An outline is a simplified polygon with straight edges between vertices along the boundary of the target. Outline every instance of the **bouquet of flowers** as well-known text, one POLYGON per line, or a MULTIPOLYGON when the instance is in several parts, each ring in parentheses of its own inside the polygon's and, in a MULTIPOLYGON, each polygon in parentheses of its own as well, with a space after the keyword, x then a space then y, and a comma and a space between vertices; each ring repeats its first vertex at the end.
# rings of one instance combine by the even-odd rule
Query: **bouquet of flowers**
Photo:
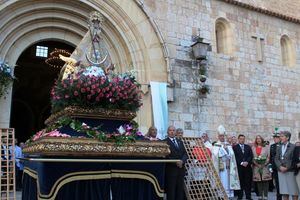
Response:
POLYGON ((268 157, 260 155, 256 157, 255 156, 254 161, 258 164, 262 166, 259 166, 258 172, 261 174, 263 173, 263 169, 265 164, 266 164, 267 158, 268 157))
POLYGON ((1 60, 0 61, 0 97, 2 97, 7 91, 9 84, 12 83, 14 78, 12 74, 12 71, 9 65, 1 60))
POLYGON ((141 101, 141 92, 139 88, 139 85, 134 76, 130 73, 119 74, 115 74, 110 77, 104 75, 102 76, 88 75, 81 71, 76 74, 75 78, 71 77, 61 80, 57 80, 51 92, 52 110, 54 113, 63 109, 69 106, 79 106, 87 108, 98 108, 117 109, 133 111, 133 112, 137 111, 142 104, 141 101))
POLYGON ((254 160, 257 164, 262 165, 264 165, 266 163, 267 157, 265 156, 260 155, 256 157, 255 156, 254 160))

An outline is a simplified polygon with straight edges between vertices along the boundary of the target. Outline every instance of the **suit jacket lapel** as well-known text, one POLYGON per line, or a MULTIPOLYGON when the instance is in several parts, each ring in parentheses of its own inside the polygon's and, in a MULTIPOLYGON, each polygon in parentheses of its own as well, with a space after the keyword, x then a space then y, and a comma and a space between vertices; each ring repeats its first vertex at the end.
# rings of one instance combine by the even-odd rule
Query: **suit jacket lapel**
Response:
MULTIPOLYGON (((173 141, 169 138, 168 139, 170 144, 174 150, 178 150, 177 149, 173 141)), ((178 143, 178 145, 179 145, 179 144, 178 143)))
POLYGON ((290 148, 290 143, 288 143, 286 150, 283 156, 285 156, 289 150, 290 148))
MULTIPOLYGON (((238 144, 239 150, 240 151, 243 156, 244 154, 242 150, 242 148, 240 144, 238 144)), ((244 146, 244 153, 245 151, 245 144, 244 146)))

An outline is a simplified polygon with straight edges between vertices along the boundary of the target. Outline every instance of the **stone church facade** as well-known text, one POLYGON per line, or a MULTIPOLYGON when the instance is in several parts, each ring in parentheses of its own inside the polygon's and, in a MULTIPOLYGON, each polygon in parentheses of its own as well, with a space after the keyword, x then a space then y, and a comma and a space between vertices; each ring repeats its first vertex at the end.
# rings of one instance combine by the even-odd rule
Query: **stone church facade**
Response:
MULTIPOLYGON (((104 26, 104 37, 114 62, 120 71, 129 70, 131 65, 138 73, 144 95, 144 105, 139 114, 138 120, 144 132, 152 124, 151 105, 151 90, 148 86, 149 81, 168 82, 168 99, 169 123, 179 128, 183 128, 186 136, 199 136, 200 132, 207 131, 213 139, 218 125, 223 124, 229 134, 244 134, 253 139, 255 135, 260 134, 270 139, 275 127, 291 130, 294 141, 300 129, 300 9, 297 0, 280 1, 272 0, 267 1, 259 0, 128 0, 79 0, 67 1, 45 0, 40 1, 0 0, 0 56, 14 66, 21 53, 29 46, 39 41, 52 39, 62 41, 76 46, 87 31, 86 20, 90 11, 96 10, 101 12, 106 19, 104 26), (211 44, 205 61, 200 62, 193 57, 192 46, 196 36, 203 38, 203 42, 211 44), (204 62, 207 69, 207 79, 205 83, 210 87, 210 94, 202 95, 199 91, 201 87, 199 69, 204 62)), ((10 118, 11 93, 0 100, 0 127, 8 127, 10 118)))

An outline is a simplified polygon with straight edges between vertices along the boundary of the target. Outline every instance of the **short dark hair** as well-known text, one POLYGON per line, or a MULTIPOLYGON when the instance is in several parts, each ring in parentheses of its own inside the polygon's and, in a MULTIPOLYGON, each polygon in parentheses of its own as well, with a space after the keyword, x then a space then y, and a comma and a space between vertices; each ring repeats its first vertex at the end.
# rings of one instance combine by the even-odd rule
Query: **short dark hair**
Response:
POLYGON ((245 135, 241 134, 240 135, 239 133, 238 138, 243 137, 245 137, 245 135))

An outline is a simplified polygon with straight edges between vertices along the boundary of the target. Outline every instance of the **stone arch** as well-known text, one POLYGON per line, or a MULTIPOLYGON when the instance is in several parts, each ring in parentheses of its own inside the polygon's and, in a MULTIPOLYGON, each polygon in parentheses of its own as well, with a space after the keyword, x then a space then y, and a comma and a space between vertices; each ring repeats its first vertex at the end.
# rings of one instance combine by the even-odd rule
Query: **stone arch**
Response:
POLYGON ((291 67, 295 66, 296 62, 296 55, 295 48, 292 41, 287 35, 283 35, 280 40, 281 49, 281 53, 282 65, 285 65, 291 67))
MULTIPOLYGON (((88 15, 91 11, 97 10, 103 14, 106 20, 105 21, 103 30, 104 34, 104 39, 111 55, 113 62, 120 66, 120 71, 124 71, 126 67, 132 65, 134 69, 138 72, 138 79, 145 88, 144 107, 140 113, 146 121, 139 120, 142 126, 147 127, 152 124, 151 113, 151 101, 150 96, 147 92, 148 85, 150 80, 164 82, 168 82, 168 76, 167 72, 168 66, 166 51, 163 46, 161 35, 158 35, 158 31, 137 1, 109 0, 102 1, 94 0, 77 0, 71 1, 49 0, 33 1, 12 0, 4 2, 0 7, 0 27, 2 31, 0 35, 0 58, 5 58, 13 67, 22 52, 31 45, 37 42, 45 40, 60 40, 76 46, 87 31, 86 23, 88 15)), ((10 110, 8 108, 5 114, 0 115, 0 126, 7 127, 9 123, 10 110)), ((11 94, 5 99, 0 99, 0 105, 4 107, 10 107, 11 94)))
POLYGON ((232 28, 229 22, 224 18, 218 18, 215 23, 216 49, 217 53, 220 53, 228 55, 232 55, 234 51, 233 44, 233 33, 232 28))

